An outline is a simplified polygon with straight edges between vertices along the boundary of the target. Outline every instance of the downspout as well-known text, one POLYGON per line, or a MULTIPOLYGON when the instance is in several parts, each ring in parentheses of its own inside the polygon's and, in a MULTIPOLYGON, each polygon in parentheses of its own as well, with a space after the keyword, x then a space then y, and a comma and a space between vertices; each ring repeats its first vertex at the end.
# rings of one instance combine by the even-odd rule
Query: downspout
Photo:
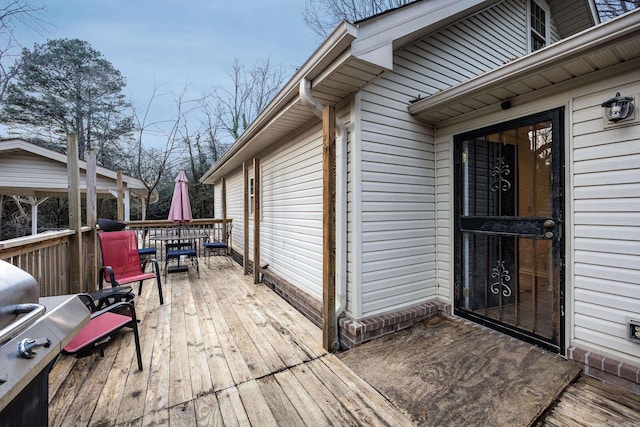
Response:
MULTIPOLYGON (((336 117, 336 181, 337 185, 336 194, 336 303, 335 311, 337 320, 345 309, 347 300, 346 283, 347 230, 347 216, 346 214, 347 198, 347 129, 343 122, 336 117)), ((311 90, 311 82, 303 78, 300 83, 299 88, 299 95, 303 105, 307 106, 316 115, 321 118, 323 114, 323 106, 312 97, 311 90)))

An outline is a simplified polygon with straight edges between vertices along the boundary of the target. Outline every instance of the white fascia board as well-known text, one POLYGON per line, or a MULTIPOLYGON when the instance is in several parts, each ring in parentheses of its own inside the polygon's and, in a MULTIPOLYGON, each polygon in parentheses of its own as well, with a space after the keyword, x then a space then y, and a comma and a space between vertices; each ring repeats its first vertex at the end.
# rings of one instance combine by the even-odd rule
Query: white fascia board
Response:
POLYGON ((388 69, 392 69, 393 63, 393 52, 396 42, 405 39, 413 33, 420 33, 429 32, 429 27, 433 26, 439 28, 442 24, 459 14, 495 3, 495 1, 479 0, 463 0, 459 1, 441 0, 426 0, 397 10, 392 13, 386 14, 361 22, 357 27, 357 37, 350 47, 352 55, 363 60, 388 69))

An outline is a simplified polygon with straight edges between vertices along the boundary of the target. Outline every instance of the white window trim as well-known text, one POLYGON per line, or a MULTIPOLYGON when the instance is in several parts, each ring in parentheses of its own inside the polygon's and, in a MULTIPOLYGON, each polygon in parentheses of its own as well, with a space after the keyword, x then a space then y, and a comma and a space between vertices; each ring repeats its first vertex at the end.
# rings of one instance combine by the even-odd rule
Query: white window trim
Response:
POLYGON ((533 48, 531 40, 532 38, 531 15, 532 12, 531 7, 531 1, 534 1, 540 8, 544 10, 545 14, 545 32, 544 36, 545 40, 545 48, 551 44, 550 25, 551 25, 550 18, 551 14, 549 6, 545 0, 526 0, 526 8, 527 48, 527 52, 531 53, 533 48))
POLYGON ((255 181, 253 176, 250 176, 248 181, 249 187, 249 218, 253 217, 254 211, 254 195, 255 181))

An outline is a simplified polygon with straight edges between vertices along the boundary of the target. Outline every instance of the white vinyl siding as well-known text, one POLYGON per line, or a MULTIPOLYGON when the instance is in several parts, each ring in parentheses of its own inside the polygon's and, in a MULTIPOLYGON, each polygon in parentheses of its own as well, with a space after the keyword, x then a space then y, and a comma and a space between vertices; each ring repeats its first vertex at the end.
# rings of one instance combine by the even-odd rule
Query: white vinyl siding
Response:
POLYGON ((526 0, 505 1, 395 52, 393 71, 389 71, 364 88, 359 95, 359 112, 361 120, 359 160, 360 170, 361 247, 360 276, 362 285, 360 306, 354 307, 356 317, 367 317, 412 306, 436 297, 451 301, 450 220, 451 187, 449 183, 450 145, 440 145, 436 154, 432 130, 417 122, 407 112, 407 105, 414 99, 430 95, 468 80, 526 54, 527 47, 526 0), (446 207, 436 212, 437 203, 446 207), (438 162, 438 172, 436 176, 436 158, 438 162))
POLYGON ((261 263, 269 265, 268 269, 318 299, 322 300, 322 138, 321 125, 312 131, 308 131, 274 151, 261 157, 261 196, 262 200, 261 243, 261 263))
MULTIPOLYGON (((244 247, 243 212, 243 196, 244 192, 243 183, 243 175, 242 168, 230 175, 226 178, 227 217, 233 220, 233 225, 231 233, 231 245, 234 250, 243 255, 244 247)), ((215 218, 222 218, 221 183, 219 182, 215 184, 214 195, 215 218)))
MULTIPOLYGON (((31 188, 54 191, 68 188, 68 176, 66 164, 29 153, 19 151, 4 153, 0 158, 0 167, 3 179, 2 185, 4 195, 12 188, 16 188, 15 195, 21 194, 19 188, 23 187, 26 181, 31 188)), ((102 197, 108 188, 115 192, 117 188, 115 180, 99 175, 96 178, 96 185, 102 197)), ((86 187, 86 173, 83 168, 79 175, 79 186, 84 193, 86 187)), ((61 194, 62 198, 67 196, 66 190, 61 194)))
POLYGON ((361 307, 354 307, 357 317, 367 317, 397 310, 424 302, 436 296, 435 261, 435 231, 434 152, 432 132, 409 115, 406 110, 407 94, 400 91, 403 77, 395 73, 387 73, 362 91, 360 97, 361 130, 360 135, 360 218, 361 266, 360 275, 362 282, 361 307))
POLYGON ((409 100, 428 96, 468 80, 486 72, 501 66, 510 61, 525 55, 527 47, 526 30, 526 3, 522 0, 515 0, 502 3, 451 26, 396 52, 394 60, 394 71, 406 78, 400 83, 408 87, 404 90, 409 96, 409 100))
POLYGON ((635 75, 635 81, 625 85, 602 82, 598 91, 574 99, 572 117, 574 189, 573 221, 574 243, 573 269, 574 273, 574 339, 577 345, 585 346, 605 354, 614 354, 624 360, 638 360, 640 345, 627 340, 626 329, 626 318, 640 319, 640 155, 638 149, 640 145, 640 122, 630 126, 609 126, 603 118, 603 108, 599 105, 618 91, 628 96, 640 94, 640 82, 635 75))
POLYGON ((436 141, 436 206, 437 228, 436 233, 437 261, 438 296, 441 300, 453 303, 452 296, 453 284, 451 280, 451 276, 453 269, 451 255, 453 252, 453 241, 451 237, 453 235, 452 218, 452 211, 454 199, 453 191, 454 189, 452 178, 453 170, 452 146, 447 137, 443 138, 439 135, 436 141))

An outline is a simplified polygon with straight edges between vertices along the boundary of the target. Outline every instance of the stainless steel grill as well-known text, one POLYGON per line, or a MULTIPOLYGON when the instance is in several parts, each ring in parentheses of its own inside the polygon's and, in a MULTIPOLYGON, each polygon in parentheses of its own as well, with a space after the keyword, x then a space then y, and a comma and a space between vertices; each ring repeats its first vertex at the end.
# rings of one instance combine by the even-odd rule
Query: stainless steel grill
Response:
POLYGON ((90 312, 76 295, 38 298, 38 284, 32 276, 20 269, 0 259, 0 426, 41 425, 46 426, 48 418, 48 374, 56 358, 64 347, 89 320, 90 312))

